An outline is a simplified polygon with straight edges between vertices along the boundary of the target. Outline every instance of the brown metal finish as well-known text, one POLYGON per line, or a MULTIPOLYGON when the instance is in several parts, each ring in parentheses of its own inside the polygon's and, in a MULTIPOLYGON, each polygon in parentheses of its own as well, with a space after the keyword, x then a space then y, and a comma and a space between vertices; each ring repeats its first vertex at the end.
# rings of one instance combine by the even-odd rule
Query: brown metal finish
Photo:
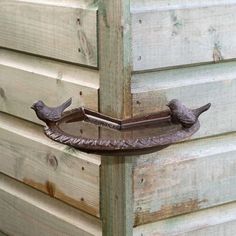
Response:
POLYGON ((57 108, 48 108, 41 109, 39 117, 39 112, 35 109, 37 116, 47 124, 44 130, 46 135, 50 138, 56 141, 90 153, 105 154, 125 155, 142 154, 160 150, 172 144, 188 138, 200 129, 200 125, 198 118, 201 113, 209 109, 210 103, 198 109, 192 110, 187 108, 177 100, 173 100, 167 105, 171 108, 169 110, 123 120, 116 119, 91 110, 83 107, 81 107, 62 113, 65 108, 71 102, 69 100, 57 108), (49 119, 49 112, 57 114, 61 113, 59 119, 49 119), (43 112, 46 111, 45 118, 43 112))

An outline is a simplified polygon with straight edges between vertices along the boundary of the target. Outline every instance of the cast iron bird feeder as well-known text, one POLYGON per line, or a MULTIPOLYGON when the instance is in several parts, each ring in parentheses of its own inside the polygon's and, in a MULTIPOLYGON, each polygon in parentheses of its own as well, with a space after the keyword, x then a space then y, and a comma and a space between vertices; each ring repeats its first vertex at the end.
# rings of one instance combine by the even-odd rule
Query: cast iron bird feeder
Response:
POLYGON ((46 124, 44 131, 47 136, 53 140, 70 146, 85 152, 106 155, 134 155, 148 153, 157 151, 177 142, 187 139, 199 130, 200 126, 198 119, 199 115, 210 108, 210 103, 197 109, 192 110, 186 107, 179 101, 175 99, 169 102, 169 110, 167 110, 151 114, 122 120, 113 118, 109 116, 96 112, 84 107, 80 107, 69 111, 63 112, 71 103, 71 98, 63 104, 54 108, 47 107, 42 101, 35 102, 32 107, 35 111, 39 119, 44 121, 46 124))

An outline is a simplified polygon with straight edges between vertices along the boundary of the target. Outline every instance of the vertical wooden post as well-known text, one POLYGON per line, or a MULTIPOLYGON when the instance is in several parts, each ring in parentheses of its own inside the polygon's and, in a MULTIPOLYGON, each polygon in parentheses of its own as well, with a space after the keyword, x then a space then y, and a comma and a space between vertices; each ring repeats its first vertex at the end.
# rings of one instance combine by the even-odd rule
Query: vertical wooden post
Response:
POLYGON ((120 157, 111 156, 107 157, 102 157, 101 176, 101 212, 103 232, 103 236, 129 236, 133 235, 133 208, 132 175, 132 157, 120 157))
MULTIPOLYGON (((130 11, 130 4, 129 0, 99 0, 99 58, 100 80, 100 112, 119 118, 131 117, 131 93, 130 89, 131 69, 131 56, 130 11)), ((103 236, 129 236, 133 235, 133 211, 132 172, 132 157, 126 157, 102 156, 101 173, 101 214, 103 225, 103 236)))
POLYGON ((129 0, 100 0, 99 9, 99 26, 98 30, 99 34, 99 58, 100 80, 100 110, 104 113, 120 118, 129 117, 131 116, 131 92, 130 88, 131 70, 131 44, 130 21, 130 5, 129 0))

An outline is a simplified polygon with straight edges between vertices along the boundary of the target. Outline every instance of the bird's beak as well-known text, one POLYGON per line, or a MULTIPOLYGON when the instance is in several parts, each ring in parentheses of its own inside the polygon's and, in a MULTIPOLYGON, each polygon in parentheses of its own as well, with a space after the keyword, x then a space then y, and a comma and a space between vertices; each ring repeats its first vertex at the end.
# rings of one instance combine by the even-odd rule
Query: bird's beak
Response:
POLYGON ((35 108, 33 104, 30 108, 34 110, 35 110, 35 108))

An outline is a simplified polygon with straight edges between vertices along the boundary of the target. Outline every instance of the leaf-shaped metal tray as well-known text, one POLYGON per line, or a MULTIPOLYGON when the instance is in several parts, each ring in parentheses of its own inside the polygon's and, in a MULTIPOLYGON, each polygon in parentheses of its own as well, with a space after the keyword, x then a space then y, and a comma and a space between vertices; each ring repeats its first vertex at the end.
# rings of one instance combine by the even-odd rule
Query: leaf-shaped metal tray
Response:
MULTIPOLYGON (((46 135, 50 138, 58 142, 68 145, 86 152, 106 155, 128 155, 148 153, 162 149, 172 144, 188 138, 200 129, 200 124, 197 118, 190 126, 181 122, 181 117, 176 116, 171 110, 172 109, 156 113, 123 120, 116 119, 91 110, 83 107, 78 108, 62 113, 60 119, 52 120, 43 119, 47 125, 44 129, 46 135)), ((47 116, 52 111, 55 113, 55 110, 50 110, 51 109, 60 109, 47 107, 47 116)), ((202 109, 201 113, 208 109, 210 106, 208 103, 208 107, 205 106, 204 111, 202 109)), ((38 118, 42 119, 38 112, 35 108, 38 118)), ((189 109, 186 111, 195 111, 189 109)))

